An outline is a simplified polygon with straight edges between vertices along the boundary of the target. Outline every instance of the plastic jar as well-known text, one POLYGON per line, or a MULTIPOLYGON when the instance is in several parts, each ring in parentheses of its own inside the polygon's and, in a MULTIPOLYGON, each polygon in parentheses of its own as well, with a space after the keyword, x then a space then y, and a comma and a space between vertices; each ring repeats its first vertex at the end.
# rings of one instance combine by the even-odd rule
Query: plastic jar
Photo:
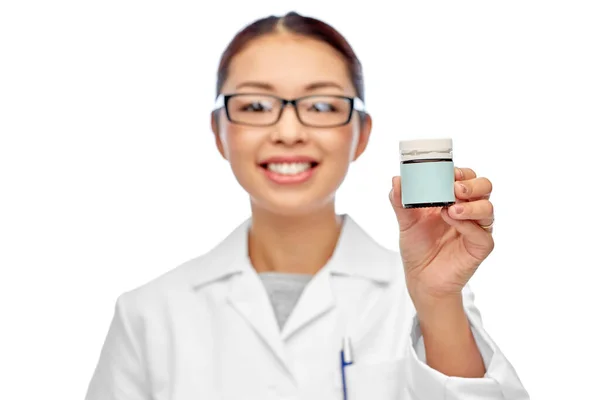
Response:
POLYGON ((454 183, 455 179, 454 165, 452 152, 453 148, 452 139, 423 139, 417 140, 400 141, 400 153, 401 163, 400 167, 402 202, 404 208, 443 207, 449 206, 455 203, 454 183))

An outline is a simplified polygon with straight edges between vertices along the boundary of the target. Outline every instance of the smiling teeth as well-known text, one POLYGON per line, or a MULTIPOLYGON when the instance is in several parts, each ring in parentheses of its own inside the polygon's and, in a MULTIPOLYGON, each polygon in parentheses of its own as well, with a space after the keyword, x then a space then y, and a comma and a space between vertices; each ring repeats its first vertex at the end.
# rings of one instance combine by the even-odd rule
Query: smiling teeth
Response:
POLYGON ((267 167, 269 170, 283 175, 293 175, 298 174, 304 172, 309 169, 310 169, 311 165, 310 163, 269 163, 267 167))

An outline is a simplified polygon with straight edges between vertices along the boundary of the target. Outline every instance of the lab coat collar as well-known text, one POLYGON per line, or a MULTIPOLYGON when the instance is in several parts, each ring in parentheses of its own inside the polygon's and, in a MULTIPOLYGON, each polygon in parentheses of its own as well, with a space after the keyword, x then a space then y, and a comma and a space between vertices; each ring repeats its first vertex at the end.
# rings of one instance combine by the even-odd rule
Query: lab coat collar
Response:
POLYGON ((262 286, 258 276, 249 259, 248 252, 248 232, 251 225, 251 219, 246 220, 209 253, 196 259, 190 267, 192 275, 191 284, 195 288, 239 274, 236 284, 231 285, 227 297, 229 303, 265 341, 290 377, 294 379, 293 366, 283 343, 305 326, 331 310, 336 305, 329 277, 333 275, 343 275, 368 279, 378 282, 388 282, 392 276, 391 252, 381 247, 348 215, 343 215, 343 224, 338 242, 331 258, 312 280, 281 332, 279 330, 273 313, 267 312, 272 306, 265 290, 256 290, 262 286))
POLYGON ((352 276, 367 279, 381 283, 389 283, 392 279, 393 272, 392 268, 393 264, 389 258, 393 253, 383 247, 378 243, 352 218, 348 215, 344 214, 344 222, 337 245, 331 258, 324 268, 329 269, 332 274, 352 276))
MULTIPOLYGON (((339 239, 333 254, 328 263, 324 266, 324 270, 334 275, 344 275, 368 279, 381 283, 388 283, 392 278, 392 263, 386 257, 374 256, 391 252, 380 245, 369 235, 348 215, 344 213, 342 227, 339 239)), ((201 286, 224 278, 234 274, 254 271, 248 256, 248 232, 251 225, 251 218, 248 218, 234 229, 227 237, 210 252, 193 260, 196 265, 192 270, 191 284, 195 287, 201 286)))
POLYGON ((239 225, 223 240, 209 252, 192 260, 191 272, 192 276, 190 282, 193 288, 197 288, 211 283, 241 272, 252 272, 251 265, 248 254, 248 231, 251 223, 251 219, 247 219, 239 225))

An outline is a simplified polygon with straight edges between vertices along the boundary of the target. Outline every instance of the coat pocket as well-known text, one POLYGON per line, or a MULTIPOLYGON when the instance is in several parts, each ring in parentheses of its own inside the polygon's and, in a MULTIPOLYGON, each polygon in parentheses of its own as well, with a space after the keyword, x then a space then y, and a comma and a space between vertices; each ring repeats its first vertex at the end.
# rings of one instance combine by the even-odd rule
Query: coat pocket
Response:
MULTIPOLYGON (((406 387, 406 360, 402 359, 388 361, 356 363, 346 367, 346 381, 348 397, 349 400, 398 400, 409 399, 406 387)), ((341 390, 341 378, 338 382, 341 390)))

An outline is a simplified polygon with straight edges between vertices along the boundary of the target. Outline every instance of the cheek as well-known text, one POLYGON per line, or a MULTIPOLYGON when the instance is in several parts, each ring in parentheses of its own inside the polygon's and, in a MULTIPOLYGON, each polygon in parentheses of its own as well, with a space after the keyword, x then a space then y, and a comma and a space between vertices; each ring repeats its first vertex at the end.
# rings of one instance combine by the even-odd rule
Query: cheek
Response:
POLYGON ((333 132, 329 132, 322 136, 321 144, 323 149, 325 150, 330 158, 334 158, 340 162, 349 162, 353 157, 356 150, 358 136, 354 130, 354 129, 348 127, 344 127, 333 132))
POLYGON ((234 127, 229 126, 221 132, 221 140, 229 161, 233 163, 239 161, 239 158, 244 158, 246 154, 251 154, 253 146, 252 145, 252 136, 250 135, 244 134, 234 127))
POLYGON ((247 174, 249 170, 248 165, 256 163, 256 156, 260 144, 261 136, 258 134, 254 134, 246 129, 242 131, 238 128, 233 126, 228 126, 221 134, 221 140, 228 160, 232 169, 236 175, 243 175, 247 174))

